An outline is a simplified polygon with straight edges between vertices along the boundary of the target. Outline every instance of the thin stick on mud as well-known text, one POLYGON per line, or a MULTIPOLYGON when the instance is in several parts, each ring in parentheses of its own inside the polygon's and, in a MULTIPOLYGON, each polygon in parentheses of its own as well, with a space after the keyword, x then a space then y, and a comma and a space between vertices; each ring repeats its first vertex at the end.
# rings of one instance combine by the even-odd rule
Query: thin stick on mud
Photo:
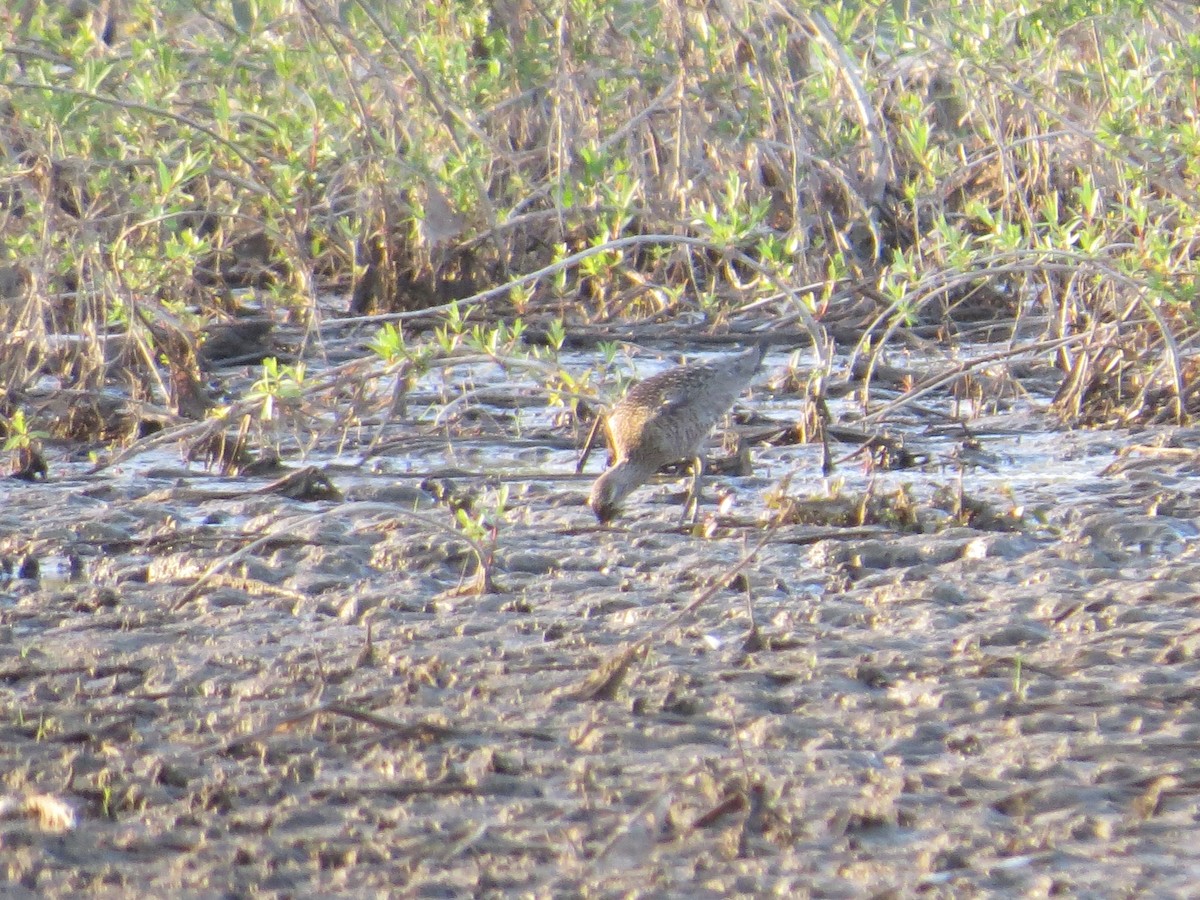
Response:
POLYGON ((323 715, 340 716, 372 727, 387 733, 389 737, 412 741, 435 742, 454 740, 507 740, 526 739, 547 743, 557 743, 560 737, 548 731, 528 728, 510 728, 495 725, 484 727, 460 727, 428 719, 406 722, 377 713, 360 704, 345 700, 338 700, 314 705, 275 719, 260 729, 231 739, 211 750, 225 755, 249 744, 261 742, 281 731, 303 724, 323 715))
POLYGON ((300 528, 320 519, 333 510, 326 510, 319 513, 308 516, 298 521, 287 521, 285 525, 253 541, 229 556, 222 557, 212 564, 183 594, 171 607, 172 612, 178 611, 197 598, 207 583, 220 572, 251 554, 259 548, 288 534, 293 534, 300 528))
POLYGON ((643 654, 652 641, 657 641, 667 630, 679 625, 700 607, 714 597, 751 564, 761 549, 771 541, 778 526, 772 523, 761 539, 735 565, 719 576, 714 582, 674 615, 640 638, 623 646, 600 663, 594 672, 580 684, 573 687, 567 686, 553 693, 552 700, 564 699, 577 700, 602 700, 611 699, 624 680, 634 661, 643 654))
POLYGON ((456 736, 460 732, 453 727, 427 721, 404 723, 350 705, 342 701, 316 705, 277 719, 262 728, 250 733, 233 738, 221 746, 216 752, 229 753, 244 746, 262 741, 283 729, 303 724, 323 714, 337 715, 367 724, 388 731, 393 735, 409 740, 434 741, 444 740, 456 736))

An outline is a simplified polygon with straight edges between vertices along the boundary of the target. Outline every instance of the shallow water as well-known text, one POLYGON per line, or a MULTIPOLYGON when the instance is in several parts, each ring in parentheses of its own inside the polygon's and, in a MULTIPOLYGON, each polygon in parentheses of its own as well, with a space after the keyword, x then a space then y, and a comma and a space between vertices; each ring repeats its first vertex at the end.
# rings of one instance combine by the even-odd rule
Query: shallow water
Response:
MULTIPOLYGON (((1033 506, 1052 507, 1089 499, 1095 489, 1096 475, 1130 439, 1126 432, 1063 431, 1048 410, 1052 397, 1032 395, 1007 404, 1003 412, 966 421, 980 445, 978 452, 963 453, 959 428, 949 428, 943 420, 903 411, 900 425, 863 427, 865 431, 881 430, 928 456, 928 465, 897 471, 882 471, 854 458, 838 467, 833 476, 844 491, 889 490, 908 484, 923 498, 935 488, 961 480, 969 490, 1033 506)), ((482 364, 426 375, 413 394, 450 400, 472 390, 485 395, 477 405, 492 428, 483 436, 449 435, 442 442, 424 441, 371 461, 374 472, 419 477, 453 467, 482 477, 572 479, 578 454, 554 423, 564 410, 549 406, 537 380, 499 366, 482 364), (520 406, 488 404, 488 394, 522 397, 520 406)), ((744 515, 765 515, 762 486, 789 477, 792 491, 820 493, 832 480, 822 475, 819 445, 753 446, 754 479, 718 478, 721 485, 736 494, 744 515)), ((772 351, 753 387, 739 400, 736 409, 756 415, 754 432, 770 428, 761 418, 785 428, 803 415, 804 399, 797 395, 781 395, 769 388, 795 360, 791 352, 772 351)), ((680 362, 678 354, 624 356, 624 381, 646 378, 680 362)), ((848 398, 830 400, 831 415, 852 425, 862 412, 848 398)), ((559 361, 564 368, 580 375, 597 363, 594 354, 563 354, 559 361)), ((416 415, 420 424, 433 425, 443 407, 431 403, 416 415)), ((904 367, 921 372, 940 361, 905 355, 904 367)), ((592 477, 604 469, 604 452, 600 447, 591 456, 586 471, 592 477)), ((834 458, 849 456, 855 446, 833 443, 834 458)), ((722 355, 720 351, 686 355, 688 363, 722 355)), ((612 401, 619 385, 611 383, 601 389, 612 401)), ((631 499, 634 505, 656 490, 648 487, 631 499)), ((923 405, 953 408, 935 397, 923 405)), ((979 355, 994 354, 993 348, 980 347, 979 355)), ((709 443, 719 448, 719 433, 709 443)), ((969 359, 961 350, 956 359, 969 359)))

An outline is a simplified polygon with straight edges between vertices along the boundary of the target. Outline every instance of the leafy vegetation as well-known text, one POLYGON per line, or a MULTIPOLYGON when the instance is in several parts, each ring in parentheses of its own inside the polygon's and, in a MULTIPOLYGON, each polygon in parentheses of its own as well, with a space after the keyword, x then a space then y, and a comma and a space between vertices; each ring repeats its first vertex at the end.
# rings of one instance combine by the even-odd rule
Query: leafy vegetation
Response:
MULTIPOLYGON (((188 417, 273 418, 279 406, 345 402, 345 390, 296 361, 266 363, 238 406, 198 401, 205 330, 252 309, 301 330, 308 349, 330 313, 373 318, 354 375, 374 377, 445 354, 526 355, 532 330, 556 349, 576 329, 679 321, 691 328, 762 328, 817 344, 828 361, 828 336, 868 356, 899 334, 1011 342, 1015 352, 1040 354, 1064 373, 1057 407, 1068 422, 1185 419, 1200 410, 1195 390, 1197 184, 1200 179, 1200 43, 1194 6, 1168 2, 836 2, 806 11, 752 0, 716 5, 579 0, 548 4, 271 0, 57 5, 24 0, 0 16, 0 274, 0 416, 36 433, 127 439, 147 432, 144 418, 117 429, 97 399, 93 418, 54 411, 48 391, 95 398, 116 384, 133 400, 188 417), (389 319, 435 310, 404 334, 389 319)), ((587 388, 579 377, 547 381, 558 395, 587 388)))

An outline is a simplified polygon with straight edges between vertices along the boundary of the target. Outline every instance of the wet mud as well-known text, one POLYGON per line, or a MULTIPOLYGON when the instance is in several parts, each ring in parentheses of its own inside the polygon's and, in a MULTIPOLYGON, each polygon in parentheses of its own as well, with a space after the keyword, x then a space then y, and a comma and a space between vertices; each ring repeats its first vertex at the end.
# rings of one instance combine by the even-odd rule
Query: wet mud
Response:
MULTIPOLYGON (((1200 873, 1179 852, 1200 839, 1197 474, 1195 431, 1062 433, 1036 404, 975 423, 976 456, 963 462, 926 430, 928 462, 901 472, 867 474, 852 460, 826 478, 817 445, 753 448, 754 474, 713 476, 698 529, 676 525, 686 479, 666 477, 633 495, 625 516, 601 527, 584 504, 601 459, 575 477, 575 451, 544 414, 522 428, 445 440, 444 426, 412 417, 386 452, 360 465, 344 454, 313 460, 335 494, 271 489, 278 477, 222 478, 163 454, 88 475, 83 464, 53 466, 46 482, 6 481, 0 489, 0 764, 0 885, 8 896, 100 895, 717 896, 772 893, 786 896, 1185 895, 1200 873), (772 492, 814 502, 866 488, 907 493, 920 512, 904 522, 780 522, 772 492), (965 525, 933 501, 939 491, 973 498, 1000 516, 965 525)), ((787 401, 750 395, 737 409, 780 420, 787 401)))

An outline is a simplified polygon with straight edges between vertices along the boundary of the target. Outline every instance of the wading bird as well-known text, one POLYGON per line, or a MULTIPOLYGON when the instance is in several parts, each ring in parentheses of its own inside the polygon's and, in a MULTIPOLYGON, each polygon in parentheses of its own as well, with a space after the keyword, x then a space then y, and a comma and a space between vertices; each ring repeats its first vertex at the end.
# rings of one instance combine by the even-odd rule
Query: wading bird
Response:
POLYGON ((606 417, 606 426, 614 463, 594 482, 588 502, 600 522, 608 522, 619 512, 621 502, 663 466, 683 460, 692 462, 693 481, 683 513, 684 521, 695 517, 703 471, 702 447, 711 430, 748 385, 762 363, 767 347, 765 339, 746 351, 711 361, 676 367, 635 384, 606 417))

